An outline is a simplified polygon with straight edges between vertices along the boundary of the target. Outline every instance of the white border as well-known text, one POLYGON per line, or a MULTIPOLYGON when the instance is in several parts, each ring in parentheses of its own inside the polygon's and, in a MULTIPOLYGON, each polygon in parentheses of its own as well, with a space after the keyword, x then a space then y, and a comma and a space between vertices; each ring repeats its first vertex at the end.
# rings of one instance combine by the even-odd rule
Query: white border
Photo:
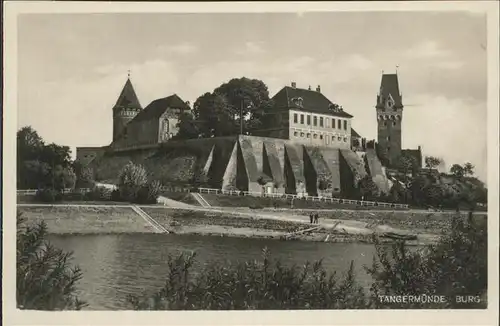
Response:
POLYGON ((307 2, 183 3, 159 3, 53 2, 28 2, 16 1, 4 3, 4 92, 3 211, 3 313, 3 320, 6 325, 16 324, 45 325, 87 325, 91 324, 116 325, 172 324, 176 325, 205 324, 228 325, 255 325, 259 324, 294 325, 324 324, 367 325, 494 325, 498 319, 498 221, 499 217, 498 204, 499 131, 499 83, 498 79, 499 63, 499 5, 497 1, 425 2, 307 2), (443 311, 407 310, 384 310, 290 311, 279 312, 267 311, 221 312, 202 311, 196 312, 134 312, 130 311, 110 312, 28 312, 15 310, 15 232, 16 200, 15 196, 16 182, 15 164, 17 119, 16 113, 17 97, 17 15, 21 13, 93 13, 202 12, 206 13, 237 12, 289 12, 334 11, 453 11, 458 10, 488 12, 488 146, 489 230, 489 282, 488 291, 489 309, 480 311, 450 310, 443 311))

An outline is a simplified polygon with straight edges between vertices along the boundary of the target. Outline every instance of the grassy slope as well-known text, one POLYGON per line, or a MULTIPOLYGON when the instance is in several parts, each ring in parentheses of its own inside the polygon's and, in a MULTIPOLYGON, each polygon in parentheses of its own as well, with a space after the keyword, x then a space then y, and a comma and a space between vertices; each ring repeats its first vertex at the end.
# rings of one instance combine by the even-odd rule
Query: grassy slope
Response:
MULTIPOLYGON (((291 208, 291 199, 287 199, 263 197, 239 196, 220 195, 210 194, 202 194, 203 198, 212 206, 217 207, 274 207, 275 202, 278 208, 291 208)), ((316 202, 297 199, 293 201, 293 207, 296 209, 353 209, 368 210, 372 209, 379 210, 395 210, 394 208, 374 207, 357 206, 355 205, 326 202, 316 202)))
POLYGON ((35 223, 43 219, 47 224, 49 232, 56 234, 77 233, 83 234, 102 233, 117 233, 136 232, 145 233, 152 232, 151 227, 137 214, 130 208, 102 207, 64 207, 49 206, 45 207, 18 207, 18 211, 21 212, 23 217, 26 218, 28 223, 35 223))
POLYGON ((193 198, 191 194, 187 193, 178 192, 162 191, 161 190, 160 195, 168 198, 174 200, 188 204, 196 206, 200 206, 200 204, 193 198))

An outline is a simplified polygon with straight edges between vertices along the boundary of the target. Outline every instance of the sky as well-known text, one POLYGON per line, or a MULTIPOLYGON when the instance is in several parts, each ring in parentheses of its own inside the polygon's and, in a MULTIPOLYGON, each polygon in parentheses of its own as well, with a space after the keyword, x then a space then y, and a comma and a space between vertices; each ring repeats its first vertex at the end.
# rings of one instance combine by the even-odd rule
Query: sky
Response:
POLYGON ((397 67, 403 101, 403 148, 415 148, 420 145, 424 156, 430 155, 442 158, 447 168, 454 163, 472 162, 479 178, 486 182, 487 80, 486 22, 485 15, 465 12, 310 12, 304 13, 174 14, 170 13, 132 14, 21 14, 18 19, 18 128, 30 125, 47 141, 72 146, 100 146, 110 144, 112 136, 112 109, 130 71, 132 82, 143 108, 155 99, 175 94, 192 103, 201 95, 234 78, 244 77, 261 79, 267 84, 271 96, 293 81, 301 88, 321 86, 322 93, 354 116, 352 127, 366 139, 376 139, 376 121, 375 104, 382 72, 394 73, 397 67))

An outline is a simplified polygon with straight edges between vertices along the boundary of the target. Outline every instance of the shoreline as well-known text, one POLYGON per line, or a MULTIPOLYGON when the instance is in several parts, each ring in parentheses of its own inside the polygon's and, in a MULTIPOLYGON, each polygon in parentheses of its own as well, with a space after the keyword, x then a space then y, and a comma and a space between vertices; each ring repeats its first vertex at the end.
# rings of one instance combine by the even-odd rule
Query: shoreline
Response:
MULTIPOLYGON (((302 215, 303 211, 280 211, 221 208, 174 208, 157 205, 145 206, 140 207, 151 220, 177 235, 190 235, 278 240, 319 242, 338 243, 373 243, 373 234, 395 233, 402 235, 417 235, 416 240, 405 240, 408 245, 423 245, 435 243, 438 239, 449 214, 438 214, 438 218, 428 219, 428 213, 424 215, 426 226, 422 228, 416 228, 413 222, 406 226, 410 213, 406 212, 340 211, 319 211, 321 215, 320 224, 310 224, 308 216, 302 215), (319 229, 301 234, 293 234, 313 227, 319 227, 319 229)), ((79 235, 146 234, 157 233, 154 227, 134 210, 132 205, 66 205, 20 204, 17 209, 27 217, 28 224, 42 219, 47 223, 50 234, 63 235, 79 235)), ((393 243, 395 239, 379 238, 381 242, 393 243)))

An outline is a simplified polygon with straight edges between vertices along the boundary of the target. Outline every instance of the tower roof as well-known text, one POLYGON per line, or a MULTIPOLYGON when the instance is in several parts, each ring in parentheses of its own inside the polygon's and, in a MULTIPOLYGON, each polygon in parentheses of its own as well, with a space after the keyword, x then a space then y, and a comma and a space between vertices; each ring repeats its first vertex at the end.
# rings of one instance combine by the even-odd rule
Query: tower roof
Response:
POLYGON ((132 84, 130 80, 130 78, 128 78, 121 92, 115 105, 115 107, 122 107, 137 108, 142 109, 132 84))
POLYGON ((397 74, 383 74, 382 76, 379 94, 378 97, 378 104, 385 103, 385 101, 390 95, 394 101, 394 105, 397 107, 402 107, 402 99, 401 94, 399 89, 398 76, 397 74))

